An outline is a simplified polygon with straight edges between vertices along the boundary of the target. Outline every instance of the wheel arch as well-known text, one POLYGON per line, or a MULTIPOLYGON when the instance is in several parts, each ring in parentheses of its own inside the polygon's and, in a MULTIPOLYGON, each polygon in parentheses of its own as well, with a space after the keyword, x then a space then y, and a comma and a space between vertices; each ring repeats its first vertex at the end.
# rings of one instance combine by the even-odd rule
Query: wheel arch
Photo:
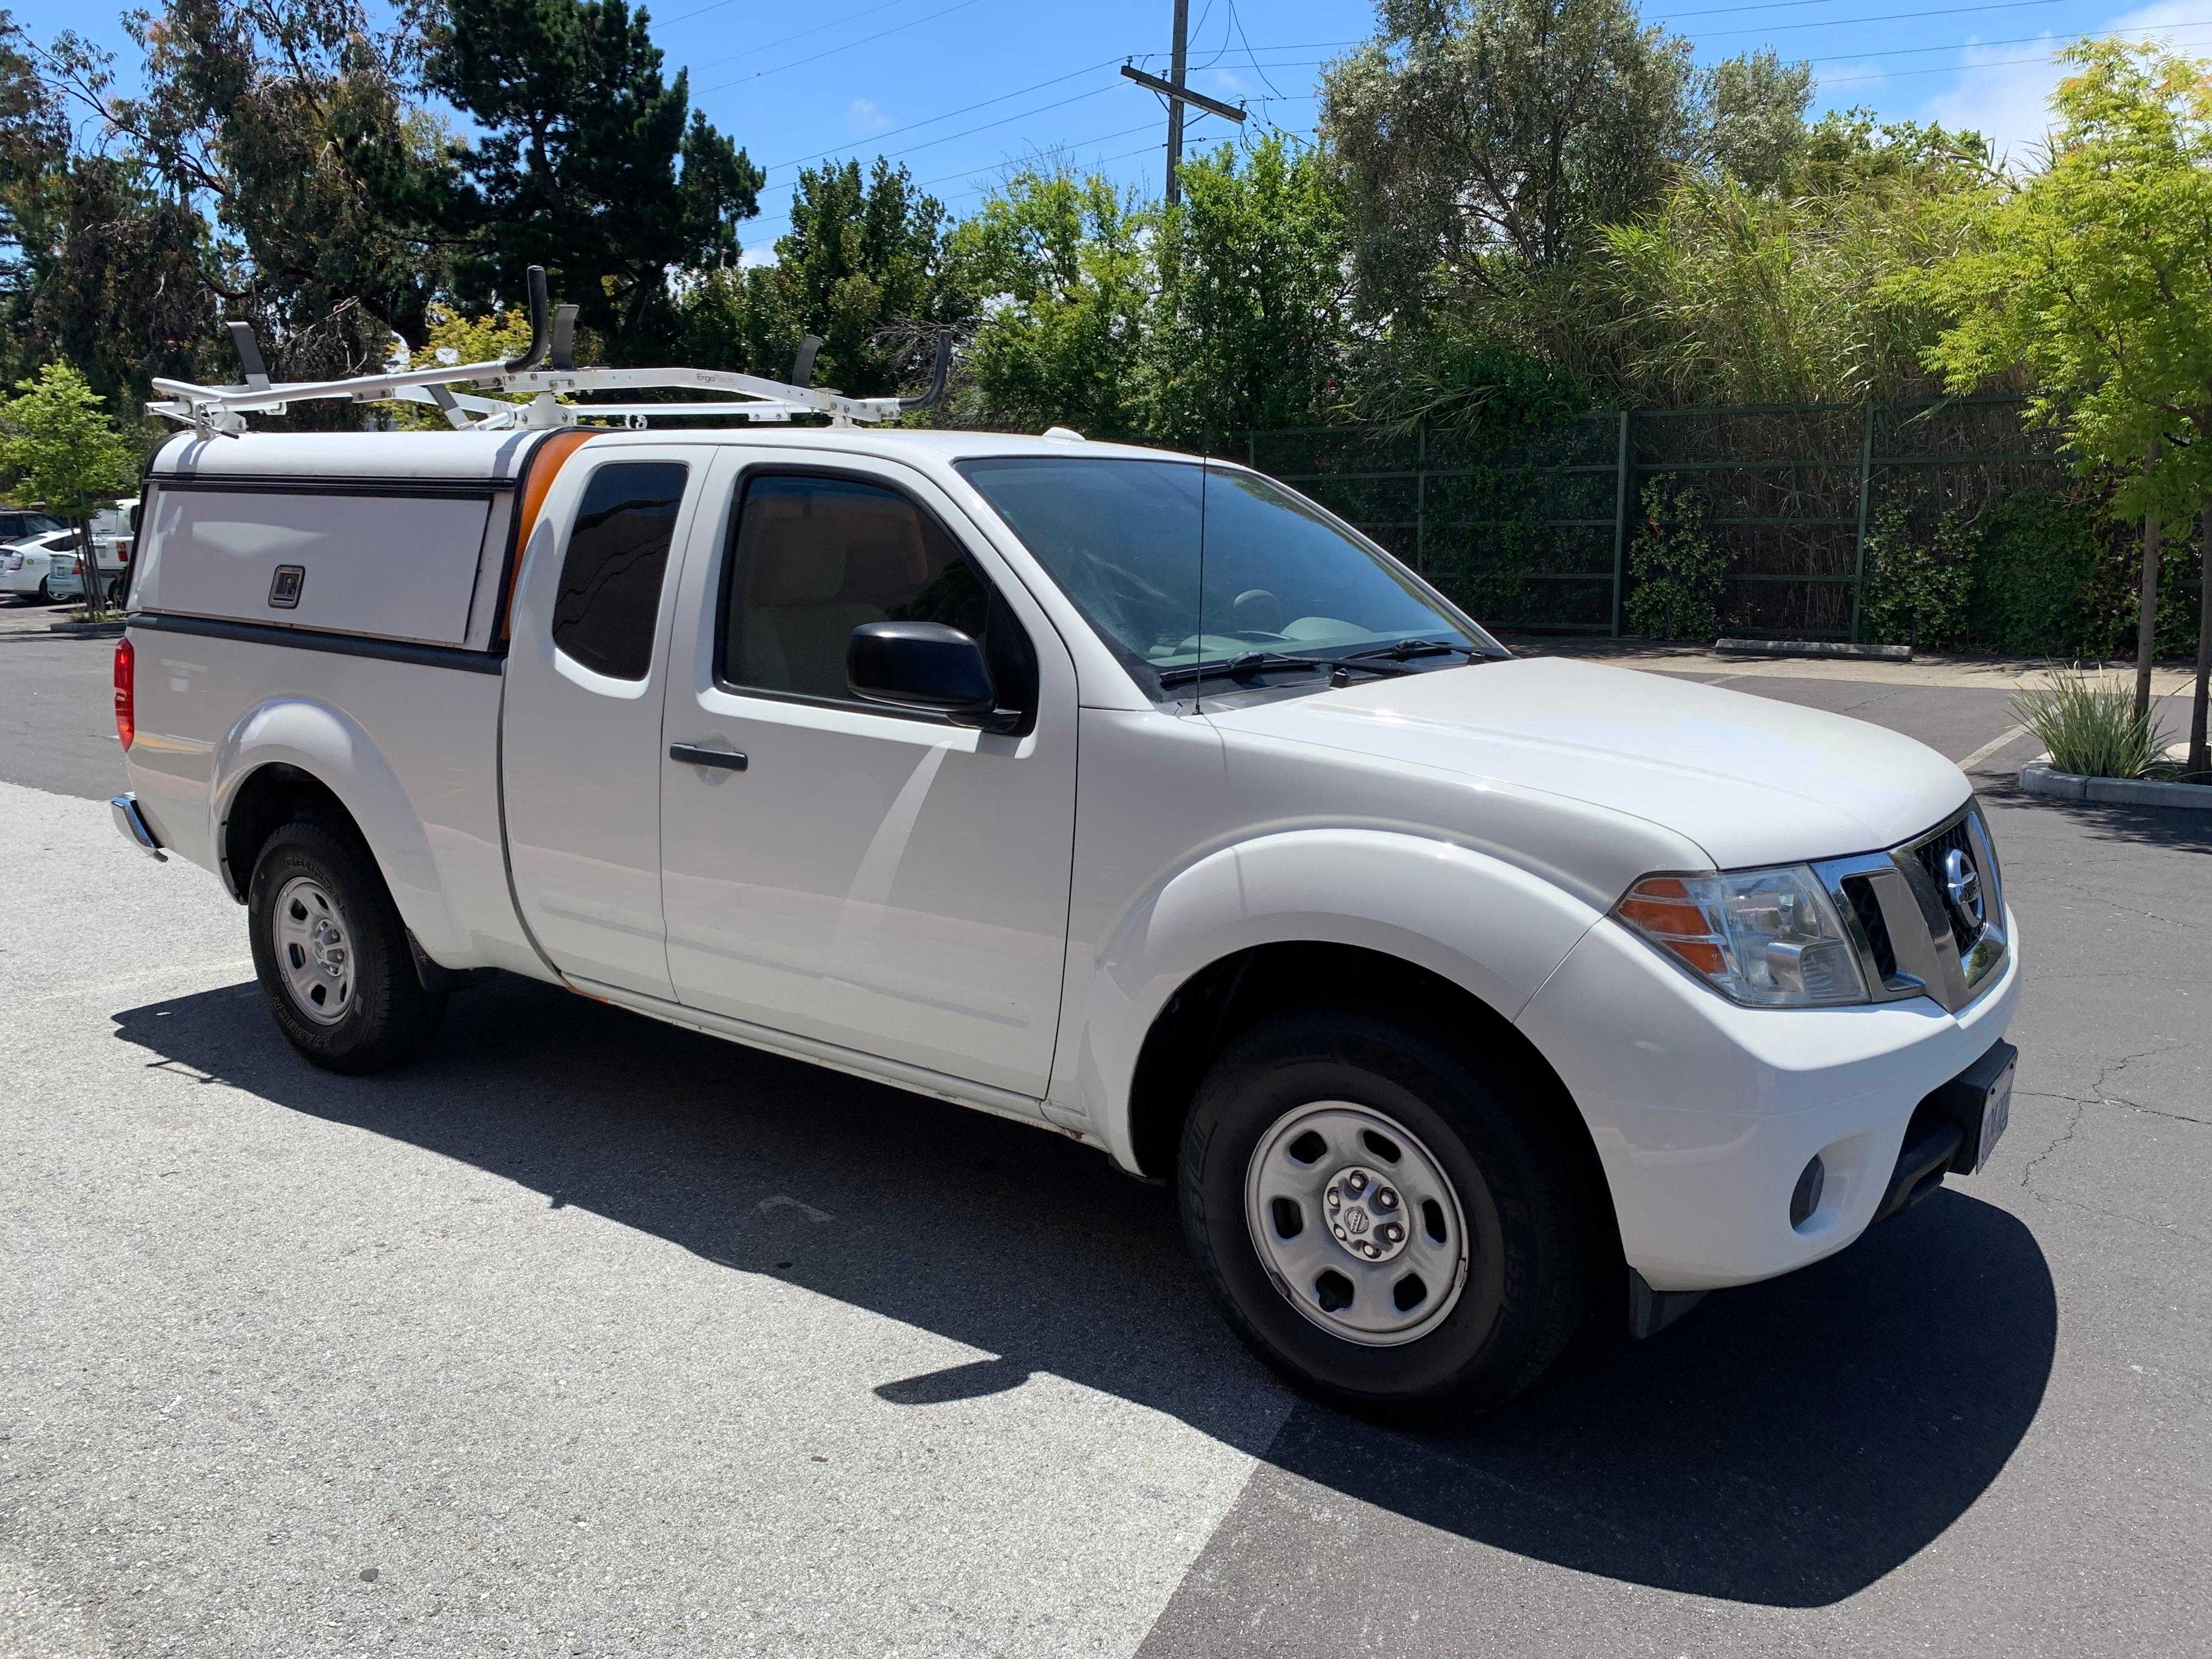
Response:
POLYGON ((1473 1024, 1565 1103, 1576 1134, 1587 1142, 1589 1132, 1551 1066, 1512 1023, 1538 988, 1599 917, 1589 903, 1539 877, 1475 848, 1399 831, 1332 828, 1273 833, 1216 850, 1175 874, 1125 915, 1100 954, 1086 998, 1074 1083, 1085 1115, 1126 1169, 1155 1176, 1171 1165, 1182 1115, 1205 1060, 1252 1011, 1339 989, 1364 1001, 1384 992, 1437 1018, 1473 1024))
POLYGON ((211 800, 211 838, 221 879, 234 898, 243 903, 258 851, 276 827, 303 813, 333 818, 366 846, 409 932, 433 960, 466 960, 465 939, 450 911, 420 817, 399 777, 366 732, 337 708, 306 699, 287 698, 260 703, 239 720, 219 749, 211 800))

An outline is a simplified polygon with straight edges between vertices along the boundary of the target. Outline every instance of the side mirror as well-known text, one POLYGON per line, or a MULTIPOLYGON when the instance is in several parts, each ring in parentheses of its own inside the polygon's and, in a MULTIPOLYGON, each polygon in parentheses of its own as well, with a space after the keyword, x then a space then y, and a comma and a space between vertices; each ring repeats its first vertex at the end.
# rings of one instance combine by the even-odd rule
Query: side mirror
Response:
POLYGON ((847 659, 848 682, 854 694, 863 700, 944 713, 956 723, 996 729, 1020 720, 1018 712, 998 711, 991 678, 981 646, 970 635, 945 624, 925 622, 885 622, 858 625, 848 636, 847 659))

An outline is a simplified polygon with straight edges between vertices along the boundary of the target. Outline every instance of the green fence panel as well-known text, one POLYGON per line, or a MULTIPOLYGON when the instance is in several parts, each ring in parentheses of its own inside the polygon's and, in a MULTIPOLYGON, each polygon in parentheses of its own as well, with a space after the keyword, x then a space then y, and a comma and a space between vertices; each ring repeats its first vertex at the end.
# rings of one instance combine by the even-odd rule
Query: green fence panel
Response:
POLYGON ((1707 526, 1729 554, 1724 609, 1731 631, 1803 639, 1857 638, 1867 581, 1869 529, 1876 502, 1894 493, 1915 526, 1932 525, 1948 511, 1972 514, 2003 495, 2049 481, 2059 460, 2049 438, 2022 425, 2025 398, 2003 396, 1858 404, 1613 410, 1592 413, 1510 447, 1441 429, 1349 425, 1239 433, 1229 452, 1310 495, 1411 563, 1486 622, 1526 632, 1622 633, 1645 485, 1658 477, 1702 497, 1707 526))

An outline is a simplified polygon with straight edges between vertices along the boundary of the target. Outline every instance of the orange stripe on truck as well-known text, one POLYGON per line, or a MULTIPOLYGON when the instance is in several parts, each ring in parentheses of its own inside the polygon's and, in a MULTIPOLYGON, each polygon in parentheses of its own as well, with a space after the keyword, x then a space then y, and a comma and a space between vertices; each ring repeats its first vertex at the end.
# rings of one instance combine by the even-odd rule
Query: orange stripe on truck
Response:
POLYGON ((596 434, 573 428, 552 433, 532 451, 525 465, 521 501, 515 526, 515 570, 500 622, 499 638, 503 641, 508 639, 514 590, 520 586, 521 557, 553 482, 568 459, 596 434))

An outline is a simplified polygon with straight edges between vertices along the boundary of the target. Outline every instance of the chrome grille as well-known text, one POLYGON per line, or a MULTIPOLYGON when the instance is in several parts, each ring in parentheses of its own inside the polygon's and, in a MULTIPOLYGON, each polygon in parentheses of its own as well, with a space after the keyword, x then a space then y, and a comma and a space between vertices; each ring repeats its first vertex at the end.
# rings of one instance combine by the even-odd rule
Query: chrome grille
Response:
POLYGON ((1813 866, 1834 899, 1876 1000, 1898 1000, 1924 994, 1954 1012, 1970 1003, 1996 973, 2008 949, 2002 894, 1994 850, 1978 806, 1972 803, 1929 832, 1880 853, 1826 861, 1813 866), (1984 914, 1981 923, 1960 914, 1945 896, 1942 865, 1954 850, 1966 854, 1980 879, 1984 914))
MULTIPOLYGON (((1950 851, 1962 851, 1973 859, 1974 850, 1966 819, 1962 817, 1930 836, 1912 845, 1912 849, 1923 869, 1940 890, 1944 881, 1943 860, 1950 851)), ((1962 953, 1972 950, 1979 937, 1981 928, 1947 905, 1946 911, 1956 941, 1962 953)), ((1974 860, 1978 870, 1981 860, 1974 860)))
POLYGON ((1868 950, 1875 970, 1875 982, 1887 982, 1897 972, 1895 952, 1881 907, 1871 882, 1864 877, 1851 877, 1842 881, 1842 891, 1866 938, 1868 950))

